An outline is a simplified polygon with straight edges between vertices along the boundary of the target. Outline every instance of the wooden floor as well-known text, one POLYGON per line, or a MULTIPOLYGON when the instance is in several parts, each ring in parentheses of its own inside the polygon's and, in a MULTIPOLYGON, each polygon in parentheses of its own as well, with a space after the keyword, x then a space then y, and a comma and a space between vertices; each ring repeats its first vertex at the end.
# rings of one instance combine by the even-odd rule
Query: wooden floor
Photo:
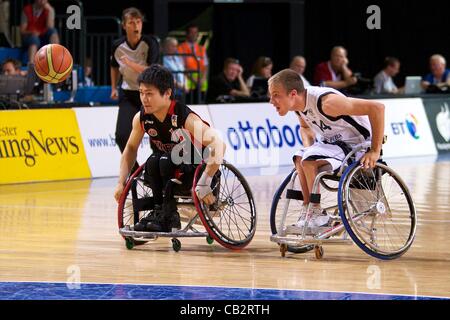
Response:
POLYGON ((256 200, 259 220, 256 235, 249 247, 241 251, 233 252, 215 244, 210 247, 203 238, 182 239, 182 250, 176 253, 172 250, 170 240, 165 238, 129 251, 117 231, 116 205, 112 197, 115 179, 107 179, 0 186, 0 281, 22 281, 67 282, 75 268, 80 268, 80 281, 88 283, 118 283, 190 285, 358 292, 450 297, 450 162, 413 161, 409 162, 394 162, 389 165, 400 174, 409 186, 418 210, 418 226, 416 239, 411 249, 400 259, 392 261, 381 261, 370 257, 354 245, 341 245, 325 246, 325 258, 320 261, 316 260, 313 253, 295 255, 287 254, 286 258, 281 258, 276 244, 270 242, 269 211, 271 200, 276 189, 285 175, 247 177, 256 200))

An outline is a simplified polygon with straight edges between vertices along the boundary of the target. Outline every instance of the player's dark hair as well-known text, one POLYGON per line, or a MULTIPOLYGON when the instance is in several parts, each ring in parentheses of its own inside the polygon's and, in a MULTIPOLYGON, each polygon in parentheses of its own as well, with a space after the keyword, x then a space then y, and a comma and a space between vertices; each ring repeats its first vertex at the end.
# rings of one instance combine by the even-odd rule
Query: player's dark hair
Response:
POLYGON ((172 74, 169 69, 161 65, 157 64, 152 64, 149 68, 145 69, 138 77, 138 82, 139 86, 142 83, 149 85, 152 85, 157 88, 162 96, 168 89, 171 89, 171 97, 173 100, 174 88, 174 79, 172 74))
POLYGON ((15 69, 16 70, 20 69, 22 65, 22 64, 19 60, 12 58, 8 58, 4 60, 1 66, 2 66, 2 67, 8 63, 14 64, 13 65, 15 69))
POLYGON ((298 92, 296 93, 301 93, 305 90, 303 82, 299 74, 296 72, 290 69, 285 69, 273 75, 269 80, 268 79, 269 84, 274 83, 280 84, 285 88, 288 93, 294 89, 298 92))

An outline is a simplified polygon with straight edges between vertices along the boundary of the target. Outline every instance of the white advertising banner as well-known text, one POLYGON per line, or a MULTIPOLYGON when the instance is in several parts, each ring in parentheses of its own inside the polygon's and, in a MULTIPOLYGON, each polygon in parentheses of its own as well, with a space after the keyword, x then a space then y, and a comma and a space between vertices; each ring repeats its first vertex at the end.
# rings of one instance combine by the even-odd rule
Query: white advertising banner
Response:
POLYGON ((209 109, 215 129, 221 132, 223 141, 226 143, 227 147, 225 159, 239 168, 245 168, 258 167, 270 169, 274 169, 281 165, 287 165, 292 164, 292 158, 294 153, 301 147, 300 126, 297 116, 292 112, 283 117, 279 116, 274 107, 268 103, 246 103, 246 104, 214 105, 209 105, 209 109))
MULTIPOLYGON (((268 103, 248 103, 243 104, 197 105, 189 107, 212 126, 221 134, 223 141, 227 144, 226 160, 240 168, 262 168, 261 174, 275 174, 278 167, 292 164, 292 156, 301 146, 300 125, 297 117, 292 111, 283 117, 279 116, 274 107, 268 103)), ((383 147, 385 158, 420 156, 437 154, 431 131, 429 126, 421 99, 417 98, 410 99, 388 99, 378 100, 386 106, 385 115, 385 133, 388 137, 387 142, 383 147)), ((91 108, 75 108, 79 126, 92 176, 97 177, 117 176, 119 171, 120 153, 119 149, 115 142, 115 130, 118 107, 95 107, 91 108)), ((138 162, 143 163, 151 153, 148 136, 146 134, 138 152, 138 162)))
MULTIPOLYGON (((118 176, 119 170, 121 153, 115 141, 115 135, 118 107, 109 107, 74 108, 85 149, 86 156, 91 170, 92 177, 101 177, 118 176)), ((143 164, 151 153, 148 136, 145 135, 138 152, 138 163, 143 164)))
POLYGON ((385 105, 385 134, 387 134, 387 141, 383 148, 384 158, 424 156, 429 155, 436 155, 437 153, 432 134, 426 115, 422 99, 418 98, 407 98, 403 99, 389 99, 377 100, 385 105))

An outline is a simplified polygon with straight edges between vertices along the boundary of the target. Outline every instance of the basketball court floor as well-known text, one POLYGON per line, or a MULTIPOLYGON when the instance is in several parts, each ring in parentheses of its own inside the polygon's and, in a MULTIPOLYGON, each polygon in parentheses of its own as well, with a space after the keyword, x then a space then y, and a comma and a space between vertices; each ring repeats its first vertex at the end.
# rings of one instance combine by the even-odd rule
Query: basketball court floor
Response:
POLYGON ((282 168, 277 176, 259 176, 257 172, 243 171, 251 186, 257 207, 258 219, 256 235, 248 247, 240 251, 230 251, 215 243, 210 245, 202 238, 182 238, 181 252, 174 252, 170 241, 167 237, 127 251, 123 238, 118 234, 116 204, 112 196, 116 178, 10 185, 0 185, 0 299, 188 299, 192 300, 213 299, 420 299, 450 297, 450 243, 448 234, 450 227, 450 159, 417 159, 388 161, 389 165, 399 173, 409 187, 417 208, 418 220, 416 239, 409 251, 401 258, 391 261, 381 261, 367 255, 355 245, 324 245, 325 254, 323 260, 317 260, 312 252, 301 254, 288 253, 282 259, 277 244, 270 242, 269 212, 273 194, 290 168, 282 168))

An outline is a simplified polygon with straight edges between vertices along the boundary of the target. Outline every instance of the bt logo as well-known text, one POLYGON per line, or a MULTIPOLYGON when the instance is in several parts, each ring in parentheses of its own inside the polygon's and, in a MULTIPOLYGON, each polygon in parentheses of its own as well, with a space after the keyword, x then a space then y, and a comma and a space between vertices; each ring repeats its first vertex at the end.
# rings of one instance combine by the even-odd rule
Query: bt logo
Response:
POLYGON ((407 114, 405 122, 392 122, 391 124, 391 128, 394 135, 405 135, 407 131, 414 139, 418 140, 420 137, 417 132, 418 122, 417 118, 412 114, 407 114))

